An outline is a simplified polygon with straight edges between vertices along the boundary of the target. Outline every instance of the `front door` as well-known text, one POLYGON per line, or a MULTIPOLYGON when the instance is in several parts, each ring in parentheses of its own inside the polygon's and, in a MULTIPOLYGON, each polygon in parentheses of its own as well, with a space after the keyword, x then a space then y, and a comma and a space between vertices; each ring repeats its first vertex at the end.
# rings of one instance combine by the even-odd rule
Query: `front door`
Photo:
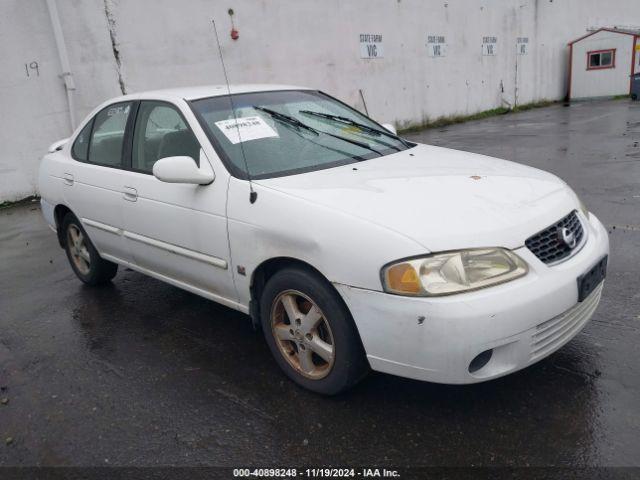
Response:
POLYGON ((153 165, 158 159, 173 156, 189 156, 202 168, 212 169, 209 162, 183 116, 175 105, 158 101, 142 101, 137 112, 132 141, 130 171, 125 172, 123 188, 130 191, 133 196, 124 204, 125 237, 137 266, 149 272, 170 280, 177 285, 202 292, 225 304, 237 298, 230 269, 230 255, 227 236, 226 205, 227 185, 216 181, 209 185, 173 184, 160 181, 152 175, 153 165))

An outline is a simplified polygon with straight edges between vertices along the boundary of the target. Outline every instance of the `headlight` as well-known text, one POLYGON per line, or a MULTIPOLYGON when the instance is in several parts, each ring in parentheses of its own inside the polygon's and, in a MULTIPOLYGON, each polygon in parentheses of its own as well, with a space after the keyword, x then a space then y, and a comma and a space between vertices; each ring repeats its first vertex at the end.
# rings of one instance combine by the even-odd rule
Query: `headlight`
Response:
POLYGON ((440 253, 419 258, 406 260, 385 266, 382 270, 383 287, 386 292, 403 295, 416 296, 435 296, 448 295, 478 289, 513 280, 526 274, 528 270, 527 264, 513 252, 502 248, 486 248, 440 253))

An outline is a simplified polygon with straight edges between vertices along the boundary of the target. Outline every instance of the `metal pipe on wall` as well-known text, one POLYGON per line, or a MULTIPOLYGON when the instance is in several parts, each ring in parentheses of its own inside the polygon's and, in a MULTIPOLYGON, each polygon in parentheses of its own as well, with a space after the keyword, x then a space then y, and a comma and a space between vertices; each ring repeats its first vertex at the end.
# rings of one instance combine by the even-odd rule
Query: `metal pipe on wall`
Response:
POLYGON ((75 128, 76 124, 74 94, 76 88, 71 69, 65 42, 58 12, 57 5, 55 0, 46 0, 48 10, 53 30, 56 45, 62 69, 62 74, 60 75, 63 79, 65 86, 69 111, 69 116, 72 132, 75 128))

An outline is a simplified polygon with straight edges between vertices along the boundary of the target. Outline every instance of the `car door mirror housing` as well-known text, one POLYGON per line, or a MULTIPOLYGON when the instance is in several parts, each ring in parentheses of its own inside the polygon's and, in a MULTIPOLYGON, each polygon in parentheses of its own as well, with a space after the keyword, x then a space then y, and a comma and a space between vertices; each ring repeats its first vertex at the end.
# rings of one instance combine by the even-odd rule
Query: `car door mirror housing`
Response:
POLYGON ((213 183, 215 176, 212 170, 208 170, 200 169, 193 158, 186 156, 173 156, 160 159, 153 164, 153 175, 161 181, 169 183, 180 183, 204 185, 213 183))
POLYGON ((389 123, 385 123, 385 124, 380 125, 388 131, 395 135, 397 135, 397 131, 394 125, 389 123))

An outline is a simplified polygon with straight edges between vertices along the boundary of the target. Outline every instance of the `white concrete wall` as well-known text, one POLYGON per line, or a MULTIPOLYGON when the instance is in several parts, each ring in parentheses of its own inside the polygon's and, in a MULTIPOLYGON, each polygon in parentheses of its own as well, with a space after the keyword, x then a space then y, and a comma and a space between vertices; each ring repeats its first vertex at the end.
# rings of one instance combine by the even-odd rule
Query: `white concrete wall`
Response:
MULTIPOLYGON (((607 2, 607 18, 593 17, 590 12, 601 12, 601 0, 231 0, 227 2, 200 0, 57 0, 76 85, 78 119, 100 102, 117 94, 164 87, 224 82, 210 20, 216 17, 231 82, 292 83, 318 87, 361 109, 360 88, 363 92, 370 115, 378 120, 395 122, 399 126, 422 123, 442 116, 463 115, 503 106, 564 97, 567 89, 567 43, 595 26, 640 24, 637 0, 614 0, 607 2), (384 58, 361 60, 358 39, 361 33, 383 34, 384 58), (447 47, 446 57, 434 58, 427 56, 427 35, 445 35, 447 47), (482 36, 497 36, 497 55, 482 56, 482 36), (529 38, 528 55, 516 56, 516 38, 529 38), (230 7, 236 11, 233 20, 240 36, 236 42, 230 38, 231 22, 227 12, 230 7)), ((36 192, 35 178, 39 159, 49 143, 70 134, 68 111, 58 58, 45 0, 1 0, 0 5, 0 142, 0 200, 13 200, 36 192), (29 70, 29 63, 38 61, 39 77, 29 70)))
POLYGON ((634 36, 625 34, 606 31, 600 31, 573 44, 571 76, 571 99, 590 98, 619 95, 629 93, 631 68, 633 58, 634 36), (588 51, 615 49, 615 68, 599 69, 587 69, 588 51))

